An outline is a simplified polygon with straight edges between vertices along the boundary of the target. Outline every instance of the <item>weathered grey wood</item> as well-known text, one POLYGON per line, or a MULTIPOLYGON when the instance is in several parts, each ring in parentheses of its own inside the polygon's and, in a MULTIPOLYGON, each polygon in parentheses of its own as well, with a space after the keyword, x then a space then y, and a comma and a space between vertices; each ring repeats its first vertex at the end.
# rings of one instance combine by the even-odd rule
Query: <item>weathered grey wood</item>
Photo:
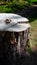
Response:
POLYGON ((21 54, 20 53, 20 34, 18 37, 18 42, 17 49, 17 53, 21 54))

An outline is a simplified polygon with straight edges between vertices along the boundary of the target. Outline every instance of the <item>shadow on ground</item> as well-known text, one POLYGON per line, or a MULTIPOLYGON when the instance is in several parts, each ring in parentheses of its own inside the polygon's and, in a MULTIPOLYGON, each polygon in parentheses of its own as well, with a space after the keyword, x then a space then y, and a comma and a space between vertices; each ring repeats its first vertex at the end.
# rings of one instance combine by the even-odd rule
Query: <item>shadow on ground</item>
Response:
POLYGON ((36 52, 32 52, 29 57, 26 53, 26 55, 22 55, 19 59, 19 55, 14 61, 12 56, 12 59, 10 58, 11 56, 7 58, 7 54, 6 56, 3 57, 5 58, 1 58, 0 61, 0 65, 37 65, 37 53, 36 52))
POLYGON ((20 10, 17 12, 16 13, 20 15, 28 18, 30 22, 36 19, 37 19, 37 6, 32 6, 28 7, 24 9, 20 10))

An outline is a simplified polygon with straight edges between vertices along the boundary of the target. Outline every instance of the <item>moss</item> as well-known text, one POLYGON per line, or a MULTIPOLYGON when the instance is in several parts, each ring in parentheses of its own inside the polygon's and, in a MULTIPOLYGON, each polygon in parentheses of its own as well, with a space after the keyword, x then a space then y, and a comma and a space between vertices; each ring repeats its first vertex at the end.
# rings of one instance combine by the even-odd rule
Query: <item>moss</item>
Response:
POLYGON ((32 51, 31 47, 30 46, 28 49, 27 47, 27 50, 31 55, 32 51))

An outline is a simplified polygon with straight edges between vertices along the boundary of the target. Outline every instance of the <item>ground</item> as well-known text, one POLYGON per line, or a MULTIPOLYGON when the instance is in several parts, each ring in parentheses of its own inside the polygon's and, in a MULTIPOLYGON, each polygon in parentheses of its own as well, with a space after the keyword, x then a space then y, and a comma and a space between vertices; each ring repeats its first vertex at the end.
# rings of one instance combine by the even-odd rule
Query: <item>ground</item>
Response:
POLYGON ((37 48, 36 48, 37 47, 37 19, 36 19, 29 24, 31 25, 31 38, 30 38, 30 45, 32 49, 34 51, 35 49, 34 48, 36 48, 37 51, 37 48), (34 47, 34 46, 36 46, 34 47))

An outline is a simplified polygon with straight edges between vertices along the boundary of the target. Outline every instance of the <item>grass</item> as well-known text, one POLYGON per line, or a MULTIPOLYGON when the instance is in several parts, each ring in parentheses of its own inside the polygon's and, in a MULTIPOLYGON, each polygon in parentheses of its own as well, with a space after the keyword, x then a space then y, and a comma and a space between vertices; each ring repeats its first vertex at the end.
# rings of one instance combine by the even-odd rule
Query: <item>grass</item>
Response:
POLYGON ((9 7, 1 5, 0 8, 0 13, 4 13, 2 12, 6 13, 4 12, 8 13, 12 12, 12 11, 11 7, 9 7))
POLYGON ((31 22, 30 21, 31 29, 31 35, 30 42, 30 46, 35 45, 37 45, 37 19, 35 20, 31 22))
POLYGON ((28 0, 31 2, 37 2, 37 0, 28 0))
POLYGON ((25 8, 29 6, 29 3, 22 0, 19 0, 19 2, 15 0, 12 2, 0 2, 0 13, 3 12, 10 13, 14 13, 15 11, 15 13, 19 10, 25 8))

